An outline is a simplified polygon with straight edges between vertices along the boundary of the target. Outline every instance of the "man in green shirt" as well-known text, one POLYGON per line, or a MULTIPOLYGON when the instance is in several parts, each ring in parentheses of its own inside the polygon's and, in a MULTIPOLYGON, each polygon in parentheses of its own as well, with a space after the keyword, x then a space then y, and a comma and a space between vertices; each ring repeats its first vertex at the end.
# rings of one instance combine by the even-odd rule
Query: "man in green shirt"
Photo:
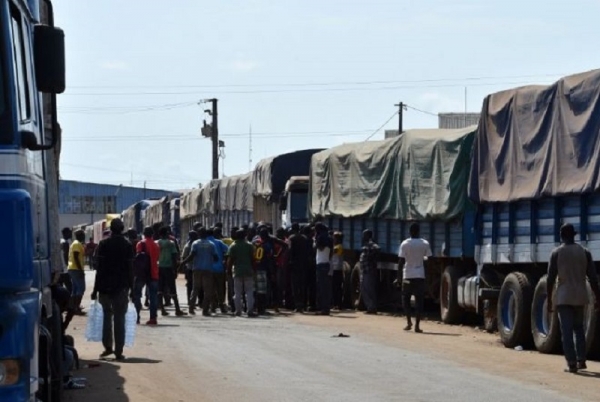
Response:
POLYGON ((242 310, 242 293, 245 293, 248 317, 255 317, 254 308, 254 272, 253 267, 254 249, 253 245, 246 240, 246 233, 242 230, 236 231, 236 238, 229 250, 227 264, 228 272, 233 273, 234 283, 236 316, 241 316, 242 310))
POLYGON ((158 294, 159 306, 164 317, 169 314, 166 310, 163 301, 163 293, 169 295, 174 302, 176 310, 176 316, 182 316, 187 314, 181 310, 178 300, 176 286, 177 268, 179 256, 175 243, 169 239, 169 228, 165 226, 159 230, 160 239, 156 241, 160 251, 158 264, 159 268, 159 285, 158 294))

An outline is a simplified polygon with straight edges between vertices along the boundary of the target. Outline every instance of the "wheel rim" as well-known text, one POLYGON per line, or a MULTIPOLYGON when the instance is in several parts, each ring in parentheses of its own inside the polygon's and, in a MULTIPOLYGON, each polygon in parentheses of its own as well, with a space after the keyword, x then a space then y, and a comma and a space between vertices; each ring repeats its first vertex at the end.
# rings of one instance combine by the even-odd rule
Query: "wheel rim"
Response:
POLYGON ((552 316, 548 312, 547 308, 548 304, 548 299, 546 294, 538 299, 535 305, 535 310, 536 320, 535 318, 536 329, 539 334, 545 337, 549 335, 552 322, 552 316))
POLYGON ((502 308, 503 327, 507 332, 511 332, 513 330, 515 321, 517 305, 515 296, 514 291, 510 290, 506 296, 503 301, 502 308))

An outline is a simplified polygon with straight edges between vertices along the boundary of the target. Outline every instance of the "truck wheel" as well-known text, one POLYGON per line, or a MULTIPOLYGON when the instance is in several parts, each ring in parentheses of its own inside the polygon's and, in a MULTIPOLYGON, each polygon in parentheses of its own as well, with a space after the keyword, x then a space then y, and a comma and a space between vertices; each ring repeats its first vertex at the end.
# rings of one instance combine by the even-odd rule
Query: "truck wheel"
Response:
POLYGON ((356 264, 352 270, 351 277, 351 286, 352 308, 359 310, 364 310, 364 303, 363 305, 360 289, 360 263, 356 263, 356 264))
POLYGON ((513 348, 517 346, 528 347, 531 345, 531 309, 533 294, 531 283, 529 279, 525 274, 518 272, 513 272, 506 277, 501 288, 498 301, 498 327, 501 340, 505 347, 509 348, 513 348))
POLYGON ((447 266, 442 275, 440 289, 440 310, 442 322, 446 324, 458 324, 460 321, 463 314, 463 310, 458 303, 457 292, 458 280, 460 277, 461 273, 459 269, 453 266, 447 266))
POLYGON ((39 372, 39 386, 35 397, 42 402, 52 402, 52 380, 51 357, 51 335, 47 328, 43 325, 40 325, 39 332, 38 358, 39 372))
POLYGON ((596 358, 600 356, 600 318, 595 309, 595 297, 589 283, 587 285, 588 298, 589 302, 585 310, 585 316, 584 320, 586 340, 586 344, 587 356, 596 358))
POLYGON ((531 312, 531 326, 533 339, 536 349, 542 353, 557 353, 560 347, 561 334, 557 311, 555 310, 550 315, 547 310, 547 274, 539 280, 536 286, 533 297, 531 312))

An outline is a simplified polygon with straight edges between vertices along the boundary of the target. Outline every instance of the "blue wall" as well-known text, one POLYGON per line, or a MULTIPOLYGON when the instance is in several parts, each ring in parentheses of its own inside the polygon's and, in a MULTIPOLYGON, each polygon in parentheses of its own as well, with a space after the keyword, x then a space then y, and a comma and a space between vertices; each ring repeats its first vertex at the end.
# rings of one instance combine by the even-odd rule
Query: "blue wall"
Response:
POLYGON ((173 193, 172 191, 151 189, 147 189, 123 186, 92 183, 81 182, 68 180, 60 180, 59 189, 59 208, 60 214, 95 214, 120 213, 133 204, 145 198, 159 198, 173 193))

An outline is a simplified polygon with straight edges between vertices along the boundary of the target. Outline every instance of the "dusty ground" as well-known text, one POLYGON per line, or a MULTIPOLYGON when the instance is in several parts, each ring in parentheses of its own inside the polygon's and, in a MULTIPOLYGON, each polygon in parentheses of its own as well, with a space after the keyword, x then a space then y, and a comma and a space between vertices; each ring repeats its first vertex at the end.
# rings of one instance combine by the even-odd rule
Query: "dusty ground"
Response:
POLYGON ((139 326, 135 347, 126 350, 127 361, 122 363, 98 362, 97 357, 102 348, 100 344, 84 342, 85 319, 78 317, 70 326, 84 365, 92 365, 77 371, 76 375, 88 378, 89 386, 86 390, 66 391, 66 401, 162 401, 303 401, 308 400, 343 401, 364 400, 427 401, 556 401, 571 400, 598 401, 600 393, 600 362, 589 362, 589 371, 576 375, 563 373, 563 359, 559 356, 542 355, 535 352, 507 350, 499 342, 497 336, 484 333, 471 327, 447 326, 427 321, 423 326, 425 334, 403 333, 403 318, 387 316, 367 316, 360 313, 342 312, 329 317, 283 314, 268 318, 252 319, 223 316, 217 317, 159 318, 160 326, 153 328, 139 326), (331 337, 341 332, 351 336, 347 338, 331 337))

